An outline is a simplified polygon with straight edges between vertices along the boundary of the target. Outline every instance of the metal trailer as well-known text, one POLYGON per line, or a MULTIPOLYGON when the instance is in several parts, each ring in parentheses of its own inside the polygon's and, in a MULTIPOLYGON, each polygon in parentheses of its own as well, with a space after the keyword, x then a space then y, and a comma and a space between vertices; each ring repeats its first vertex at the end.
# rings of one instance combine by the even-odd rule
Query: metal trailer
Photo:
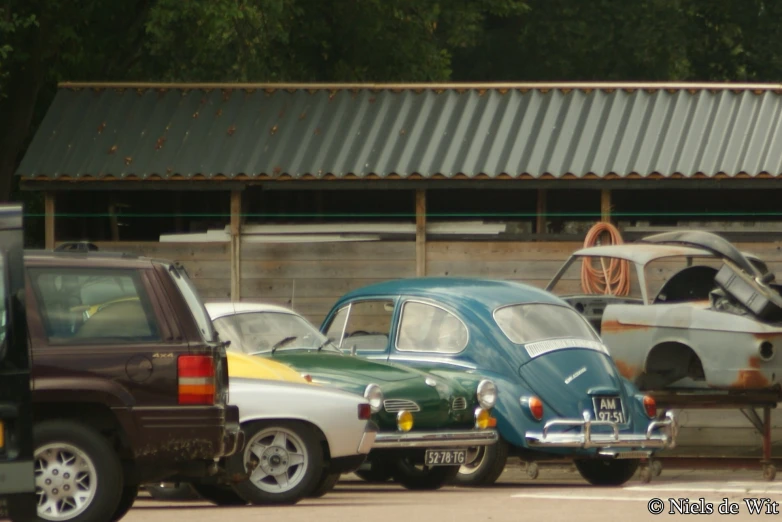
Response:
POLYGON ((782 399, 782 390, 748 391, 732 391, 698 390, 676 391, 666 390, 645 392, 654 397, 660 410, 685 409, 692 410, 739 409, 762 437, 762 455, 760 459, 748 457, 662 456, 651 459, 649 466, 654 476, 660 476, 663 466, 673 469, 703 469, 762 469, 762 475, 765 480, 774 481, 778 466, 782 464, 782 458, 773 459, 771 453, 771 412, 782 399))

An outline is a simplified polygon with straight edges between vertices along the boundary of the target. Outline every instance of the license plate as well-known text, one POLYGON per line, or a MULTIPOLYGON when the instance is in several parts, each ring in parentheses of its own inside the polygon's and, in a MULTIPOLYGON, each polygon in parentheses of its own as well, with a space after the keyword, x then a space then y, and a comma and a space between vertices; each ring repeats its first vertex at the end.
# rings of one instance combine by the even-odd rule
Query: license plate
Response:
POLYGON ((593 403, 595 415, 595 419, 601 421, 608 421, 623 424, 625 423, 625 419, 623 411, 621 399, 615 396, 598 396, 593 398, 593 403))
POLYGON ((466 459, 467 449, 461 449, 459 450, 426 450, 425 455, 425 466, 447 466, 462 465, 466 463, 466 459))

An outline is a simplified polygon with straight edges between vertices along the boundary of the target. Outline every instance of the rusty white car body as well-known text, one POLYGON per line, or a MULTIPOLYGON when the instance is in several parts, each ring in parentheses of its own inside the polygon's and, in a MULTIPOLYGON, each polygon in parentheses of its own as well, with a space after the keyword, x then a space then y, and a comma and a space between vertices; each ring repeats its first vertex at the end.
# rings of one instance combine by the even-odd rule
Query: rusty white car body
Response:
POLYGON ((598 331, 621 373, 643 390, 670 388, 741 390, 758 390, 779 388, 782 377, 782 356, 775 355, 782 347, 782 299, 765 264, 753 256, 742 253, 721 237, 711 233, 687 231, 650 236, 636 243, 589 247, 574 252, 546 288, 566 300, 588 319, 598 331), (631 289, 627 295, 575 293, 573 272, 584 261, 599 269, 623 262, 631 278, 631 289), (762 314, 753 309, 753 300, 767 305, 762 314), (739 278, 743 286, 737 287, 733 284, 739 278), (729 282, 723 274, 732 276, 729 282))

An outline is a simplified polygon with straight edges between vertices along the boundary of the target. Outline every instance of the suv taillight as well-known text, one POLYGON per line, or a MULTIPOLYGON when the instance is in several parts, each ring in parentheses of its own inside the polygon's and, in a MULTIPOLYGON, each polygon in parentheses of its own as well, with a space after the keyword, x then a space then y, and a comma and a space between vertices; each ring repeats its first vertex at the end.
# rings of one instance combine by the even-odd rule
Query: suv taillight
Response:
POLYGON ((179 404, 192 404, 211 405, 215 404, 216 384, 215 366, 212 356, 206 355, 183 355, 178 357, 178 392, 179 404))

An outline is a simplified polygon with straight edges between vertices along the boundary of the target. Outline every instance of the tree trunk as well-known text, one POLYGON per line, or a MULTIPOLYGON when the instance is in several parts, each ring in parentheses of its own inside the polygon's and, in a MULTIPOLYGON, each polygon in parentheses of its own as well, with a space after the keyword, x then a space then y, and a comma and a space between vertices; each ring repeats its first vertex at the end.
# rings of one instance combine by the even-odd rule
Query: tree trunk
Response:
POLYGON ((25 144, 30 128, 38 95, 43 82, 43 74, 40 57, 40 45, 35 45, 29 60, 11 70, 7 91, 7 97, 0 100, 0 113, 2 120, 0 127, 0 202, 6 202, 10 200, 13 184, 15 171, 19 160, 19 155, 25 144))

